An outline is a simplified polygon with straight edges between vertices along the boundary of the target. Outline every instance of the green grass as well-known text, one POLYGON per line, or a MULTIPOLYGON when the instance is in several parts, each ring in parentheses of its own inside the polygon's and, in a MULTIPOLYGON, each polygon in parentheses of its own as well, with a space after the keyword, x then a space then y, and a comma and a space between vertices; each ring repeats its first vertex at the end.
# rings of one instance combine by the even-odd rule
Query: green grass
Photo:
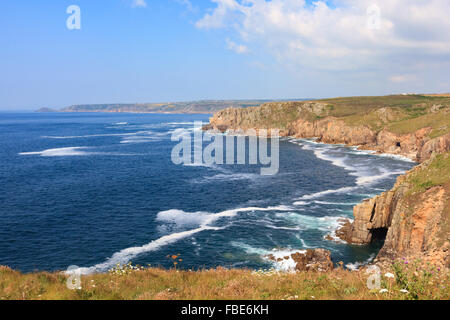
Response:
POLYGON ((409 175, 408 182, 412 184, 411 194, 422 192, 432 187, 437 186, 445 186, 450 183, 450 151, 445 153, 436 155, 433 159, 429 160, 432 162, 428 166, 419 168, 419 169, 409 175))
POLYGON ((379 108, 388 107, 394 108, 411 109, 411 110, 421 104, 431 105, 434 104, 445 104, 450 105, 450 97, 439 97, 420 95, 391 95, 389 96, 378 96, 356 97, 335 98, 318 100, 319 102, 323 102, 331 104, 335 107, 331 115, 338 117, 342 117, 357 114, 363 114, 379 108))
POLYGON ((409 117, 400 121, 395 122, 388 125, 387 128, 390 131, 397 134, 404 134, 416 131, 422 128, 428 127, 432 128, 430 138, 433 138, 441 136, 450 132, 450 113, 446 113, 446 109, 442 111, 437 113, 433 113, 422 115, 415 117, 409 117))
POLYGON ((393 95, 391 96, 367 97, 354 97, 325 99, 308 102, 302 101, 280 102, 271 102, 255 108, 250 108, 242 111, 242 117, 237 125, 243 128, 257 127, 286 129, 290 123, 300 118, 312 122, 331 116, 341 119, 349 126, 366 126, 375 131, 386 129, 397 134, 403 134, 412 133, 419 129, 426 127, 431 127, 431 138, 438 137, 450 132, 450 97, 445 97, 417 95, 393 95), (310 107, 311 103, 323 106, 315 110, 310 107), (443 106, 438 110, 433 110, 433 106, 443 106))
MULTIPOLYGON (((122 272, 114 272, 82 276, 80 289, 70 290, 66 286, 67 277, 60 273, 38 273, 24 274, 5 267, 0 267, 0 300, 18 299, 31 300, 52 300, 56 299, 85 300, 121 299, 156 300, 164 300, 203 299, 208 300, 227 299, 310 300, 333 299, 346 300, 367 300, 450 299, 448 284, 450 279, 448 270, 439 271, 431 267, 434 273, 416 275, 404 265, 397 269, 397 280, 382 276, 380 288, 371 290, 366 286, 368 275, 363 272, 352 272, 339 268, 327 273, 306 272, 290 273, 280 273, 273 271, 254 271, 242 269, 229 269, 219 268, 210 270, 190 271, 183 271, 175 269, 167 270, 155 268, 146 268, 122 272), (403 293, 399 290, 408 288, 410 293, 403 293), (388 291, 380 292, 381 287, 388 291)), ((382 272, 395 272, 391 268, 382 272)))

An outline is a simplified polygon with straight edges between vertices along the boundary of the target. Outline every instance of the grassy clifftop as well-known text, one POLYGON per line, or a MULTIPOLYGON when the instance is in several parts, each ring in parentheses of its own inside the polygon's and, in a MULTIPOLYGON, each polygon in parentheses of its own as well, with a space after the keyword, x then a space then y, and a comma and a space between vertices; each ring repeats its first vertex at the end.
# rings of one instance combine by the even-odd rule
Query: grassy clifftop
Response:
POLYGON ((326 273, 312 272, 280 273, 273 271, 266 272, 237 269, 218 269, 198 271, 165 270, 156 268, 143 269, 127 267, 117 268, 109 273, 83 276, 79 289, 69 290, 66 286, 67 277, 60 273, 41 273, 23 274, 5 267, 0 267, 0 300, 13 299, 45 300, 56 299, 86 300, 107 299, 169 300, 200 299, 210 300, 225 299, 309 300, 334 299, 360 300, 364 299, 377 300, 389 299, 396 300, 419 299, 450 299, 450 292, 447 286, 450 280, 448 271, 431 267, 421 270, 416 277, 413 263, 396 262, 389 270, 383 270, 380 276, 380 288, 369 289, 367 285, 368 274, 363 271, 353 272, 339 268, 326 273))
POLYGON ((310 101, 270 102, 258 107, 248 108, 240 111, 242 115, 240 125, 262 127, 278 127, 283 130, 292 122, 299 118, 312 122, 327 117, 335 117, 340 119, 350 126, 357 126, 364 125, 375 131, 385 128, 394 133, 401 134, 410 133, 424 127, 432 127, 431 137, 437 137, 450 132, 450 97, 415 95, 393 95, 391 96, 336 98, 310 101))

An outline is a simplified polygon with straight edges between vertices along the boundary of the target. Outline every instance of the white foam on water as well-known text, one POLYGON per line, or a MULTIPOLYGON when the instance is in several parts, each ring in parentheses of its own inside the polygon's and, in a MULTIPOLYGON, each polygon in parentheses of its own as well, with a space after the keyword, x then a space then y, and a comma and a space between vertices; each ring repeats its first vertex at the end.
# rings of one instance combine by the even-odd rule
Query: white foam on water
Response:
POLYGON ((198 228, 186 231, 178 232, 163 236, 143 246, 140 246, 127 248, 115 253, 109 258, 105 262, 89 267, 79 268, 66 273, 85 274, 91 274, 91 273, 107 271, 109 269, 118 264, 124 264, 140 254, 158 250, 162 247, 178 241, 182 239, 193 235, 200 232, 207 230, 217 230, 218 228, 203 226, 198 228))
POLYGON ((353 271, 358 269, 363 266, 368 264, 373 261, 374 257, 375 259, 375 254, 371 254, 367 260, 360 262, 349 263, 345 265, 349 270, 353 270, 353 271))
MULTIPOLYGON (((359 154, 379 156, 384 156, 386 155, 375 154, 371 151, 360 151, 355 147, 345 147, 338 145, 332 145, 319 143, 306 139, 298 139, 303 142, 301 145, 303 149, 312 151, 317 158, 330 162, 334 165, 342 168, 348 171, 350 175, 356 176, 356 186, 331 189, 303 196, 297 199, 293 204, 299 206, 307 204, 304 200, 310 200, 332 194, 351 193, 360 187, 369 187, 383 180, 389 179, 392 176, 404 174, 407 170, 389 170, 378 165, 374 165, 367 158, 362 161, 354 157, 350 158, 350 154, 359 154), (333 154, 334 150, 339 152, 339 154, 333 154)), ((392 158, 405 161, 412 162, 408 159, 393 155, 392 158)), ((375 157, 370 159, 376 160, 375 157)))
POLYGON ((296 237, 299 239, 302 244, 302 247, 305 248, 312 248, 308 245, 307 245, 305 241, 297 235, 296 237))
POLYGON ((71 139, 82 138, 101 137, 109 137, 120 136, 118 137, 125 136, 132 136, 142 134, 151 134, 154 132, 148 131, 139 131, 139 132, 119 133, 99 134, 84 135, 72 136, 42 136, 42 138, 57 139, 71 139))
MULTIPOLYGON (((298 200, 306 200, 318 198, 331 194, 348 193, 352 191, 357 189, 359 187, 342 187, 342 188, 326 190, 311 194, 305 195, 299 198, 298 200)), ((298 202, 299 201, 295 202, 294 203, 294 204, 298 202)))
POLYGON ((104 262, 90 267, 79 268, 68 272, 71 273, 88 274, 98 272, 104 272, 118 264, 124 264, 139 255, 145 253, 158 250, 163 247, 200 232, 208 230, 219 230, 224 229, 220 227, 210 226, 220 218, 231 218, 235 216, 240 212, 261 211, 278 211, 292 209, 288 207, 280 205, 263 208, 259 207, 246 207, 222 211, 217 213, 199 212, 186 212, 182 210, 174 209, 158 212, 156 220, 162 222, 174 223, 181 226, 194 223, 200 226, 194 229, 178 232, 163 236, 145 245, 141 246, 127 248, 115 253, 104 262))
POLYGON ((380 154, 378 153, 373 154, 380 157, 385 157, 394 159, 404 161, 404 162, 417 163, 417 162, 405 156, 393 154, 383 153, 380 154))
POLYGON ((298 227, 279 227, 274 225, 270 223, 268 223, 264 225, 265 227, 278 230, 296 231, 301 231, 302 229, 298 227))
POLYGON ((39 155, 43 157, 69 156, 84 156, 92 154, 92 153, 84 151, 85 150, 90 148, 88 147, 67 147, 63 148, 59 148, 49 149, 41 151, 35 152, 22 152, 18 154, 21 155, 39 155))
POLYGON ((34 152, 22 152, 18 155, 38 155, 42 157, 57 157, 78 156, 104 155, 113 156, 134 156, 140 154, 126 153, 104 152, 84 151, 94 147, 65 147, 63 148, 57 148, 34 152))
POLYGON ((236 173, 234 174, 215 174, 217 175, 203 177, 202 179, 195 179, 191 181, 194 183, 207 183, 217 181, 227 181, 248 180, 254 180, 263 176, 257 175, 259 174, 243 173, 236 173))
POLYGON ((308 205, 310 202, 302 201, 297 201, 293 203, 293 205, 300 206, 308 205))
POLYGON ((168 122, 166 123, 161 123, 164 125, 192 125, 193 127, 194 123, 195 122, 168 122))
POLYGON ((295 272, 296 262, 292 259, 291 255, 295 253, 305 253, 307 250, 297 250, 288 248, 286 249, 274 249, 270 250, 266 249, 253 247, 247 244, 240 242, 230 242, 233 246, 243 250, 248 254, 254 254, 259 255, 261 259, 272 264, 277 270, 285 272, 295 272), (266 256, 271 255, 274 257, 275 261, 266 256), (280 259, 280 262, 275 260, 280 259))
POLYGON ((329 205, 346 206, 352 206, 357 204, 360 202, 334 202, 322 201, 314 200, 316 201, 312 201, 315 203, 329 205))
POLYGON ((342 226, 342 219, 352 220, 347 217, 339 216, 331 216, 317 217, 309 215, 306 215, 295 212, 289 211, 290 212, 276 213, 276 217, 283 218, 298 226, 302 230, 318 230, 329 233, 334 231, 342 226))
POLYGON ((396 175, 400 175, 405 173, 405 171, 392 171, 390 172, 386 172, 371 176, 359 176, 356 181, 357 184, 365 186, 373 184, 378 181, 383 180, 391 176, 396 175))
POLYGON ((157 135, 148 135, 150 136, 141 135, 131 136, 121 140, 120 144, 129 144, 133 143, 134 144, 141 143, 145 143, 158 141, 162 141, 163 139, 161 135, 159 134, 155 134, 157 135))

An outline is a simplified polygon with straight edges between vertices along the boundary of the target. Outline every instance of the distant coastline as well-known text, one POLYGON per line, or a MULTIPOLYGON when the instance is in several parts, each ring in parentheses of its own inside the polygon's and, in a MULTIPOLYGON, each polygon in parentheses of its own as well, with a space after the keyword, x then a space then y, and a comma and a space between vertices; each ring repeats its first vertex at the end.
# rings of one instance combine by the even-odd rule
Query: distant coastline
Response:
MULTIPOLYGON (((230 107, 237 108, 257 107, 265 103, 272 102, 277 102, 288 101, 286 100, 272 100, 257 99, 253 100, 204 100, 184 102, 152 103, 135 103, 103 104, 92 104, 74 105, 58 109, 46 107, 41 108, 35 111, 40 113, 59 112, 109 112, 143 113, 161 113, 172 114, 176 113, 183 114, 211 114, 230 107)), ((305 99, 296 99, 302 101, 305 99)))

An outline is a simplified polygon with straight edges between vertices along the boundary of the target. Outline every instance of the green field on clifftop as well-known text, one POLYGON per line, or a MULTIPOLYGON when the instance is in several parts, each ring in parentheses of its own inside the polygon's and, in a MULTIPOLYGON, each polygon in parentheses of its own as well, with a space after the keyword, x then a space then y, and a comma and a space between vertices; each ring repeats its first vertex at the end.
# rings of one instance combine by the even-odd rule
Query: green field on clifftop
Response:
POLYGON ((393 95, 389 96, 355 97, 324 99, 306 101, 274 102, 265 103, 259 107, 249 108, 242 112, 242 117, 237 125, 245 126, 286 128, 290 123, 300 118, 312 122, 328 117, 335 117, 341 119, 349 126, 365 126, 375 131, 379 131, 384 128, 396 134, 412 133, 421 128, 428 127, 432 129, 430 136, 432 138, 444 135, 450 131, 450 97, 442 96, 410 95, 393 95))

